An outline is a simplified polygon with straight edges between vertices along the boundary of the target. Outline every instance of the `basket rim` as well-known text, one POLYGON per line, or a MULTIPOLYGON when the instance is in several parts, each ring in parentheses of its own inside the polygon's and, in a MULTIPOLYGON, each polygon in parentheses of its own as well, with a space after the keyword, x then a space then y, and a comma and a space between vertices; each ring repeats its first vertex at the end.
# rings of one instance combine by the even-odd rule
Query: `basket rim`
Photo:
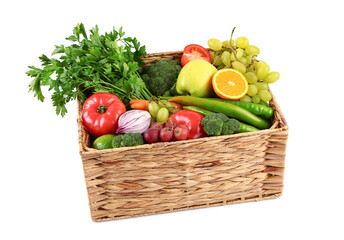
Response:
POLYGON ((80 153, 82 155, 89 153, 117 153, 133 149, 137 150, 140 149, 147 149, 162 148, 166 146, 170 146, 184 144, 201 142, 205 142, 215 140, 227 139, 236 138, 243 136, 254 136, 263 134, 268 133, 276 133, 282 131, 288 131, 288 126, 284 126, 284 127, 273 129, 266 129, 253 132, 238 133, 230 135, 214 136, 210 136, 196 139, 192 139, 180 141, 163 142, 159 142, 150 144, 145 144, 136 146, 128 147, 114 148, 101 150, 97 150, 89 147, 83 147, 83 151, 82 149, 80 153))

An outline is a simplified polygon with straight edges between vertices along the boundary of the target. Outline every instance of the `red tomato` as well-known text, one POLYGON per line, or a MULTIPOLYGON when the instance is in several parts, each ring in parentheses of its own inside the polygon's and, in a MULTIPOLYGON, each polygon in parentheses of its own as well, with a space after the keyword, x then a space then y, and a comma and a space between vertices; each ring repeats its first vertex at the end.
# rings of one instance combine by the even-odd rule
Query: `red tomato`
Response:
POLYGON ((115 95, 108 93, 95 93, 85 101, 82 112, 82 121, 87 131, 93 136, 98 137, 107 134, 114 134, 118 127, 118 120, 120 116, 126 111, 126 108, 122 101, 115 95))
POLYGON ((208 136, 207 135, 204 131, 202 125, 201 126, 201 121, 204 117, 203 115, 197 112, 190 110, 180 110, 172 114, 170 118, 175 122, 178 124, 183 124, 187 126, 189 130, 189 134, 188 139, 194 139, 204 137, 208 136))
POLYGON ((190 61, 196 59, 202 59, 211 63, 211 56, 207 49, 199 45, 195 44, 190 44, 185 47, 184 50, 181 60, 181 65, 184 66, 190 61))

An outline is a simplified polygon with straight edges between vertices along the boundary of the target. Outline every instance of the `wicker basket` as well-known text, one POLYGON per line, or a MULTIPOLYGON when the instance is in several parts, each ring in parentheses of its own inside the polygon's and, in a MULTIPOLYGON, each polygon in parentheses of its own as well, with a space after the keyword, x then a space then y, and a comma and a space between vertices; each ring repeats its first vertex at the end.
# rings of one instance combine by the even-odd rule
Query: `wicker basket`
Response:
MULTIPOLYGON (((82 103, 78 104, 79 110, 78 123, 80 153, 83 165, 85 179, 88 193, 91 216, 93 221, 101 221, 198 208, 241 202, 274 198, 280 196, 282 192, 286 149, 288 134, 288 126, 274 97, 270 104, 275 110, 274 123, 270 129, 247 133, 241 133, 225 136, 209 137, 191 140, 163 143, 147 144, 139 146, 102 150, 96 150, 90 147, 90 137, 82 124, 81 117, 82 103)), ((143 58, 147 65, 161 59, 180 59, 182 51, 149 54, 143 58)))

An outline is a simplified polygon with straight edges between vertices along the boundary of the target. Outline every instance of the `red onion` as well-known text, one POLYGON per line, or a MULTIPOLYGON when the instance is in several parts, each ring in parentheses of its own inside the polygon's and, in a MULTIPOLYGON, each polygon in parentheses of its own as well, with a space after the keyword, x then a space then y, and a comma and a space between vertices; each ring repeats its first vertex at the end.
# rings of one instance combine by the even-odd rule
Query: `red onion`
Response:
POLYGON ((129 110, 121 115, 119 118, 118 123, 118 128, 116 132, 117 133, 129 133, 127 132, 136 133, 143 133, 149 128, 151 121, 151 116, 149 112, 142 110, 129 110))

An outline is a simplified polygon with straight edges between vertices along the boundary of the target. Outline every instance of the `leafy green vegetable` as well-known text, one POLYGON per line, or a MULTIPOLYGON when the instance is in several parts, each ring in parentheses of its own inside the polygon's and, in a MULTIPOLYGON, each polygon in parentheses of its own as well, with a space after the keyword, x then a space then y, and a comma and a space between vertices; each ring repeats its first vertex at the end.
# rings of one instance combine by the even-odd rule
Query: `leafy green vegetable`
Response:
POLYGON ((168 96, 174 96, 170 94, 176 93, 175 86, 177 79, 178 75, 181 70, 180 62, 176 60, 166 59, 164 60, 160 60, 149 66, 145 69, 142 75, 142 79, 144 80, 149 90, 156 96, 161 96, 165 94, 168 96))
POLYGON ((37 99, 43 102, 45 98, 41 89, 42 86, 49 86, 49 91, 53 91, 52 97, 53 105, 56 109, 56 114, 63 116, 67 113, 66 103, 77 98, 82 102, 93 93, 98 92, 108 92, 116 95, 126 104, 132 99, 151 99, 152 95, 148 89, 139 74, 139 68, 145 65, 140 57, 146 54, 145 46, 141 46, 139 41, 136 38, 124 37, 122 26, 117 32, 114 27, 112 32, 99 35, 99 29, 97 25, 90 30, 89 38, 82 23, 76 26, 73 31, 73 34, 65 39, 72 42, 71 46, 56 45, 52 55, 60 54, 60 58, 48 58, 45 54, 39 57, 43 68, 38 68, 33 66, 29 66, 30 70, 25 73, 33 79, 29 85, 29 91, 32 91, 37 99))

